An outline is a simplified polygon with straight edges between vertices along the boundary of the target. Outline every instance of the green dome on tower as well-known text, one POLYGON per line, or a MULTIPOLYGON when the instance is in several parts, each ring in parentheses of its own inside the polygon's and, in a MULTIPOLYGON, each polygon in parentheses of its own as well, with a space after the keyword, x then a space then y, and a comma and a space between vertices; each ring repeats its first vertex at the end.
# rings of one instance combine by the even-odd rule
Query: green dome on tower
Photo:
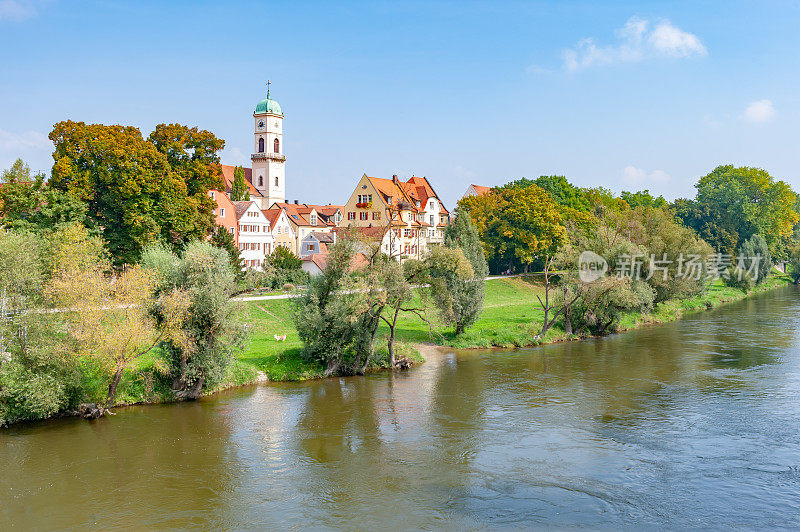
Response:
POLYGON ((269 113, 277 114, 282 116, 282 111, 280 106, 277 101, 270 98, 269 87, 270 83, 268 80, 267 85, 267 92, 266 99, 260 101, 257 105, 254 114, 269 113))
POLYGON ((265 113, 272 113, 282 115, 282 111, 280 105, 276 101, 269 98, 260 101, 257 105, 255 111, 256 114, 265 113))

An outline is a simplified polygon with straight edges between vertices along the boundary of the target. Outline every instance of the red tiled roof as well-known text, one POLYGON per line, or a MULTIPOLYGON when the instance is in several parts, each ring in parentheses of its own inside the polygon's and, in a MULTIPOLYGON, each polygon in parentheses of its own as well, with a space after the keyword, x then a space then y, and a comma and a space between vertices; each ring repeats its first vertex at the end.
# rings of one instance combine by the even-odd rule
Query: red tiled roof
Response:
MULTIPOLYGON (((235 166, 225 165, 221 165, 222 171, 222 177, 226 188, 225 193, 231 194, 234 177, 235 166)), ((252 168, 243 168, 245 175, 245 179, 248 185, 248 188, 251 196, 261 197, 262 195, 255 187, 252 183, 252 168)))
MULTIPOLYGON (((349 269, 352 272, 366 267, 369 263, 369 262, 365 254, 358 252, 360 253, 355 253, 351 259, 349 269)), ((303 261, 312 262, 322 271, 326 268, 328 260, 328 254, 317 253, 307 256, 302 259, 303 261)))
POLYGON ((304 204, 282 203, 277 202, 273 205, 286 210, 289 219, 295 224, 300 225, 314 227, 327 227, 335 225, 335 224, 329 221, 327 216, 319 215, 317 221, 317 225, 312 225, 307 217, 315 207, 304 204))
POLYGON ((237 219, 240 219, 243 215, 253 203, 253 201, 237 201, 233 202, 235 209, 237 219))
POLYGON ((276 224, 279 219, 283 209, 279 208, 272 208, 270 209, 262 210, 262 212, 269 221, 270 223, 270 230, 274 230, 276 224))
POLYGON ((471 186, 476 193, 477 195, 482 196, 487 194, 491 191, 491 187, 484 186, 472 184, 471 186))

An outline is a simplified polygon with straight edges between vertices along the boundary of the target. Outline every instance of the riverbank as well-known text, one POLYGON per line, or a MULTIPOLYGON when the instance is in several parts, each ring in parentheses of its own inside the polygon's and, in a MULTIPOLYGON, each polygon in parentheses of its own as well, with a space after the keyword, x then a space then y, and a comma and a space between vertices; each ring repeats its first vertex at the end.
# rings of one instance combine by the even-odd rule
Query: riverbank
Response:
MULTIPOLYGON (((433 333, 412 313, 401 314, 397 331, 402 350, 413 353, 423 344, 462 349, 526 347, 569 340, 580 340, 578 336, 565 334, 561 324, 557 324, 542 338, 538 338, 544 316, 536 295, 543 296, 544 291, 539 279, 534 277, 514 277, 492 280, 486 283, 486 297, 483 311, 476 323, 459 337, 439 325, 433 333)), ((300 355, 302 344, 291 320, 291 300, 278 300, 244 301, 248 321, 251 325, 251 343, 240 358, 241 362, 252 365, 269 380, 278 381, 304 380, 322 377, 323 367, 303 361, 300 355), (273 336, 286 334, 286 342, 277 342, 273 336)), ((789 276, 776 273, 752 291, 745 293, 738 289, 725 286, 720 280, 714 281, 704 293, 688 298, 663 302, 647 313, 629 313, 621 321, 618 332, 655 324, 674 321, 689 313, 711 309, 786 285, 791 281, 789 276)), ((389 330, 381 326, 378 337, 378 353, 386 353, 385 340, 389 330)))
MULTIPOLYGON (((536 296, 544 293, 539 280, 533 277, 514 277, 487 281, 484 309, 478 321, 463 334, 456 337, 439 323, 433 332, 413 314, 401 315, 397 329, 396 351, 399 356, 408 358, 419 364, 438 354, 443 346, 461 349, 522 347, 583 339, 566 333, 558 323, 542 338, 538 338, 543 316, 536 296)), ((205 395, 258 382, 271 381, 300 381, 324 378, 324 368, 321 364, 305 361, 302 356, 302 343, 291 319, 292 303, 289 299, 242 300, 243 316, 249 327, 250 340, 246 350, 234 360, 225 379, 205 395), (287 335, 285 341, 276 341, 275 336, 287 335)), ((623 318, 618 330, 623 331, 677 320, 689 313, 711 309, 786 285, 791 281, 788 276, 777 273, 748 293, 715 282, 702 294, 689 298, 660 303, 649 313, 630 313, 623 318)), ((126 371, 119 387, 116 407, 138 404, 166 403, 173 400, 168 376, 159 373, 156 355, 142 359, 136 368, 126 371)), ((81 369, 80 386, 88 401, 102 402, 106 394, 107 378, 87 360, 81 369)), ((378 336, 374 363, 371 372, 389 369, 386 341, 388 330, 381 326, 378 336)))

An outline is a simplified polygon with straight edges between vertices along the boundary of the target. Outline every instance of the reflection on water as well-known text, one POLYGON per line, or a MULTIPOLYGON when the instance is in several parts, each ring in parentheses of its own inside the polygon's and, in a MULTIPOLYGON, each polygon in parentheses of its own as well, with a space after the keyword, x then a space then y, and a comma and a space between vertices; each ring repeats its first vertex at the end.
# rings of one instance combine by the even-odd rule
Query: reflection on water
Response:
POLYGON ((537 526, 644 527, 800 527, 800 297, 793 287, 674 323, 597 340, 513 351, 448 353, 408 373, 268 385, 229 392, 193 404, 135 407, 98 422, 68 420, 12 428, 0 433, 1 528, 111 527, 296 528, 348 525, 359 528, 469 528, 537 526))

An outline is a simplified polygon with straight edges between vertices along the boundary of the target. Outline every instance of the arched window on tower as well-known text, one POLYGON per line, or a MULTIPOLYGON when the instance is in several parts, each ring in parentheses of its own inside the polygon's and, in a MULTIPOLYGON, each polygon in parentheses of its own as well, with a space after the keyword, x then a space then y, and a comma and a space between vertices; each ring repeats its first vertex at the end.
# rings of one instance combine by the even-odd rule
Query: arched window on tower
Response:
POLYGON ((275 138, 274 141, 274 153, 280 153, 279 146, 279 139, 275 138))
POLYGON ((259 187, 263 187, 263 176, 259 175, 259 187))
POLYGON ((265 149, 265 145, 263 137, 261 138, 259 138, 258 145, 258 151, 259 153, 263 153, 265 149))
POLYGON ((275 180, 275 187, 278 187, 279 185, 279 179, 276 175, 275 180))

